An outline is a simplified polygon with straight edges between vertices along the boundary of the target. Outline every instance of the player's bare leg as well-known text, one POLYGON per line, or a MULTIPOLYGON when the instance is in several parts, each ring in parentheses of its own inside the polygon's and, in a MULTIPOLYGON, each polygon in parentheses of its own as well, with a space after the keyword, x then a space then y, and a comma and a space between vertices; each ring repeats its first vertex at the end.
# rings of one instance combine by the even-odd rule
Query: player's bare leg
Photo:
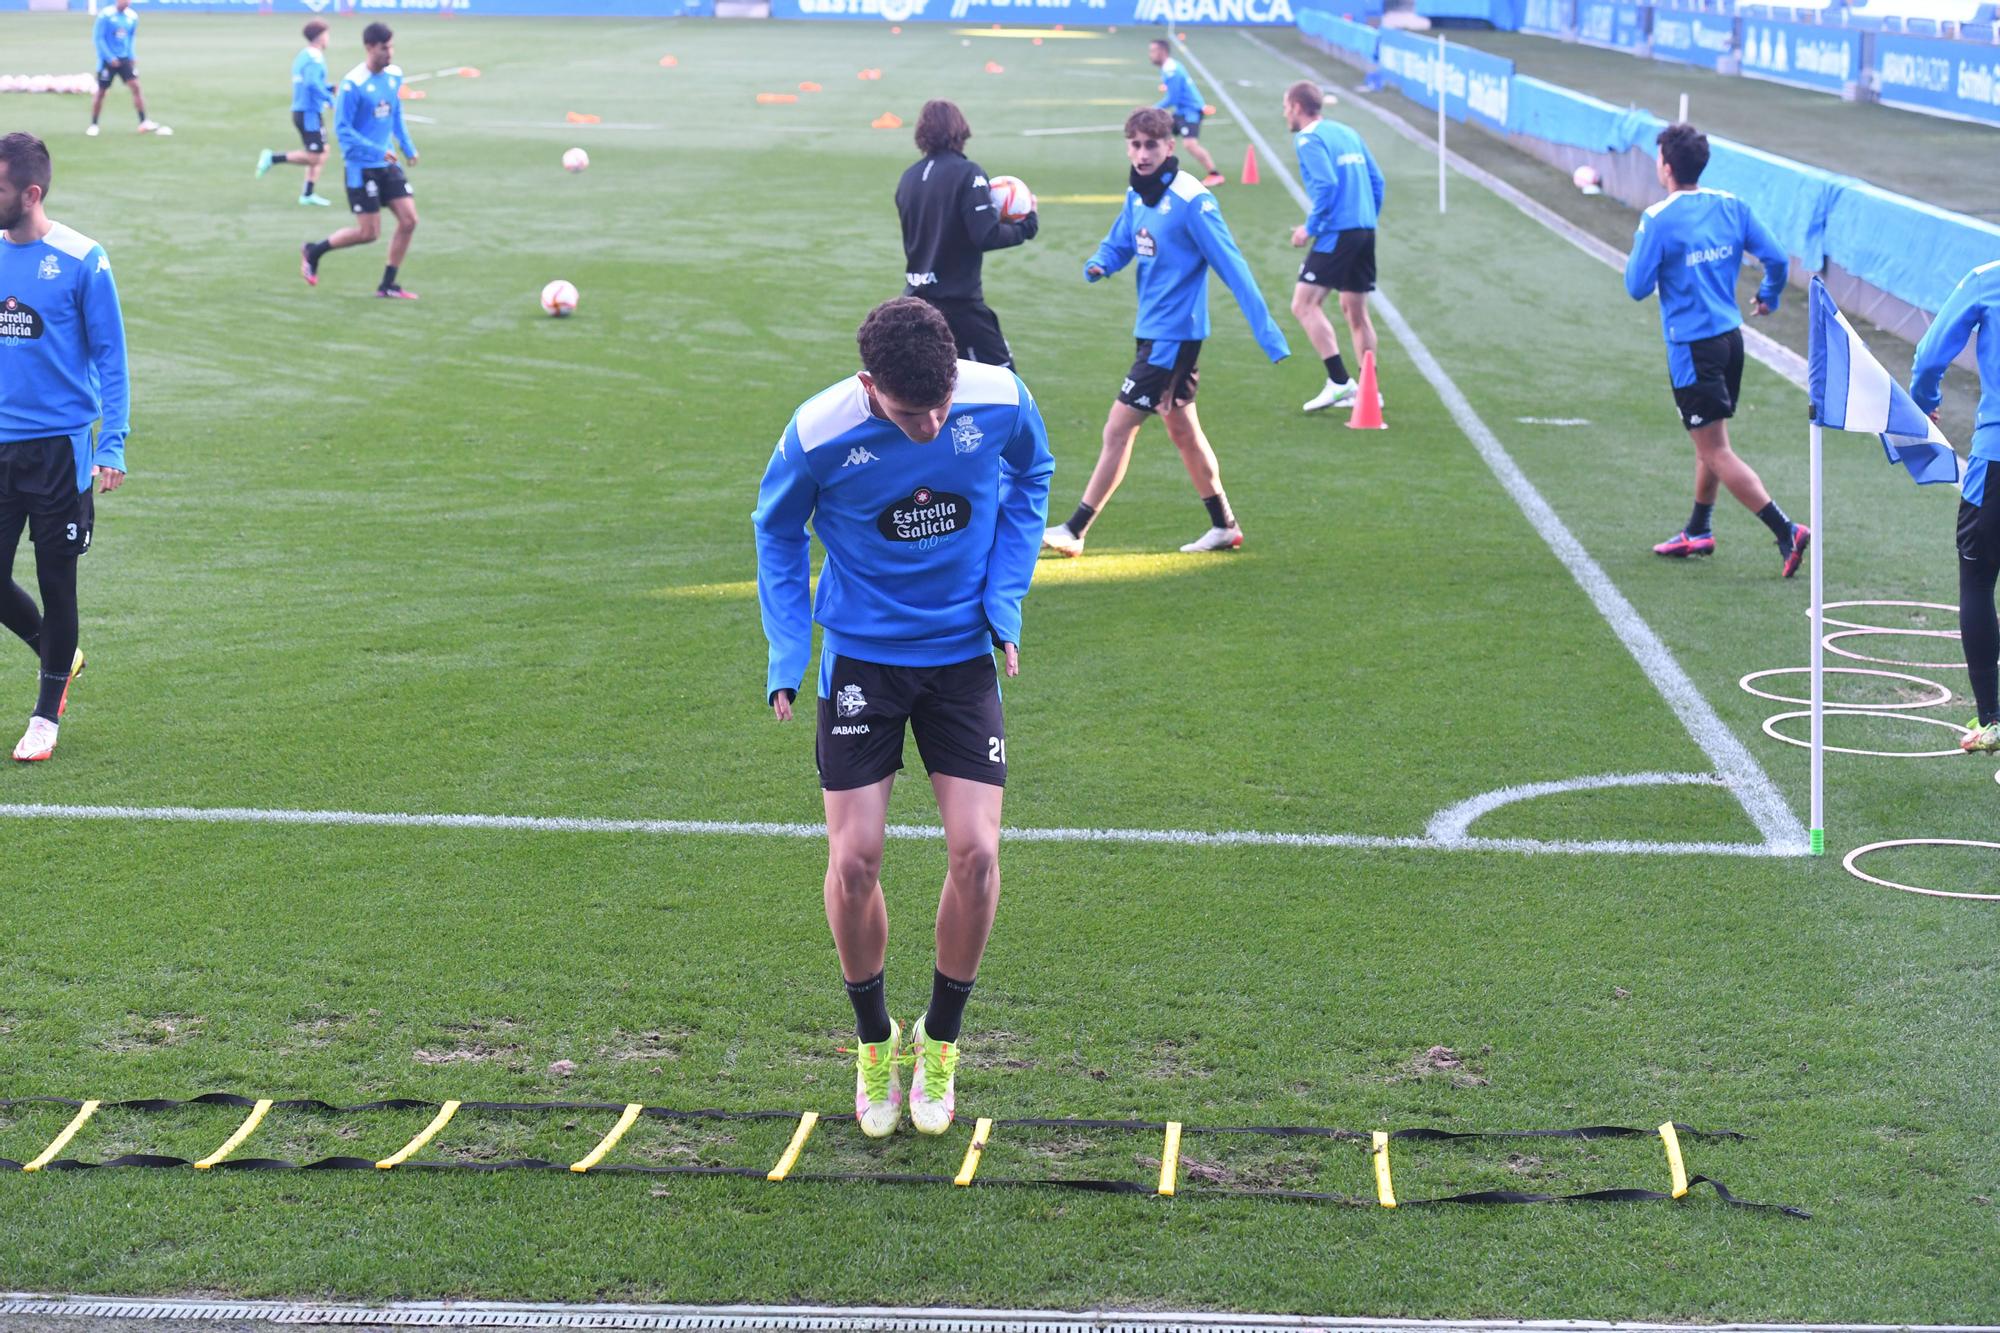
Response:
POLYGON ((1230 508, 1220 480, 1219 463, 1201 427, 1195 404, 1190 401, 1163 414, 1167 432, 1180 453, 1189 477, 1209 514, 1211 527, 1203 536, 1181 548, 1183 552, 1191 553, 1239 548, 1244 537, 1230 508))
POLYGON ((1350 404, 1358 390, 1340 359, 1340 351, 1337 333, 1323 306, 1330 289, 1301 281, 1296 284, 1291 302, 1291 311, 1327 370, 1327 379, 1322 389, 1302 406, 1302 411, 1315 412, 1350 404), (1334 378, 1337 369, 1340 377, 1334 378))
POLYGON ((1358 362, 1363 356, 1376 353, 1378 345, 1377 337, 1369 310, 1367 292, 1340 292, 1340 305, 1351 335, 1358 362))
POLYGON ((887 929, 886 905, 879 878, 886 831, 886 817, 894 774, 864 788, 823 792, 829 841, 829 856, 823 894, 827 918, 839 956, 842 974, 857 1012, 857 1029, 865 1028, 864 1007, 873 1007, 873 1023, 889 1025, 886 1036, 861 1030, 857 1060, 856 1120, 871 1138, 891 1134, 900 1120, 902 1097, 896 1065, 901 1034, 882 1001, 887 929))
POLYGON ((307 242, 301 249, 301 273, 308 285, 317 285, 317 264, 330 251, 373 243, 380 235, 380 217, 378 213, 355 213, 352 225, 335 231, 322 242, 307 242))
POLYGON ((1711 553, 1715 543, 1708 531, 1707 517, 1721 489, 1725 488, 1772 531, 1781 555, 1781 577, 1793 577, 1813 536, 1808 528, 1792 522, 1774 502, 1756 472, 1731 449, 1726 421, 1713 421, 1688 430, 1696 451, 1694 484, 1695 509, 1688 528, 1653 549, 1658 555, 1675 556, 1711 553))
POLYGON ((936 922, 937 959, 932 1004, 913 1029, 916 1064, 910 1091, 911 1120, 920 1133, 941 1134, 949 1128, 955 1116, 955 1073, 959 1055, 959 1024, 996 916, 1000 885, 998 858, 1003 789, 996 785, 935 773, 932 781, 946 835, 948 866, 936 922))
MULTIPOLYGON (((1081 508, 1094 518, 1122 482, 1127 472, 1136 438, 1141 426, 1153 414, 1114 400, 1104 428, 1100 456, 1085 487, 1081 508)), ((1047 528, 1043 546, 1066 556, 1081 555, 1085 538, 1068 523, 1047 528)))
POLYGON ((91 109, 90 133, 94 135, 97 131, 102 109, 108 90, 108 84, 100 84, 94 94, 91 109))
POLYGON ((1196 136, 1188 135, 1181 139, 1181 145, 1201 163, 1207 175, 1212 176, 1220 174, 1212 157, 1196 136))
POLYGON ((395 278, 406 255, 418 224, 417 210, 413 199, 407 196, 389 202, 387 206, 394 216, 397 224, 388 246, 388 263, 377 291, 378 296, 416 300, 415 294, 402 289, 395 278))

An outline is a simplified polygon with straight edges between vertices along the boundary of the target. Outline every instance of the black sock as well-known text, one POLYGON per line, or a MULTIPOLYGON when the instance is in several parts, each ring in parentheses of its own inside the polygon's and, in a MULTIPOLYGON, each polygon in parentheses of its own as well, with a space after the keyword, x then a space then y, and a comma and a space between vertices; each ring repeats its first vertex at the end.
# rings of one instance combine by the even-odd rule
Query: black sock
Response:
POLYGON ((315 265, 333 248, 328 239, 311 243, 307 247, 307 255, 310 262, 315 265))
POLYGON ((1332 357, 1322 358, 1330 381, 1336 384, 1343 384, 1348 381, 1349 375, 1340 354, 1336 353, 1332 357))
POLYGON ((1771 501, 1756 513, 1756 517, 1763 522, 1773 533, 1781 547, 1787 551, 1791 549, 1792 535, 1792 524, 1775 501, 1771 501))
POLYGON ((10 578, 0 575, 5 581, 0 584, 0 623, 19 637, 39 656, 42 619, 39 609, 27 591, 10 578))
POLYGON ((1686 536, 1695 537, 1710 535, 1712 529, 1712 514, 1714 506, 1713 502, 1706 503, 1694 502, 1692 513, 1685 530, 1686 536))
POLYGON ((975 983, 955 980, 934 969, 933 989, 929 1007, 924 1018, 924 1030, 929 1037, 945 1042, 956 1042, 960 1036, 964 1008, 975 983))
POLYGON ((855 1012, 857 1035, 862 1042, 871 1044, 887 1041, 894 1029, 886 1003, 884 973, 878 972, 873 978, 859 983, 844 980, 845 987, 855 1012))
POLYGON ((35 714, 55 721, 72 664, 78 640, 78 616, 76 590, 77 558, 38 553, 38 586, 42 595, 43 617, 40 644, 42 663, 40 689, 35 714))
POLYGON ((1071 532, 1079 538, 1084 536, 1099 511, 1085 503, 1080 501, 1068 523, 1071 532))
POLYGON ((135 107, 135 113, 140 124, 144 124, 147 118, 143 109, 135 107))
POLYGON ((1981 726, 2000 721, 2000 668, 1996 668, 1996 658, 2000 658, 2000 617, 1995 610, 1995 587, 2000 578, 2000 562, 1959 559, 1960 638, 1981 726))
POLYGON ((381 290, 393 290, 396 286, 397 266, 392 264, 385 267, 380 286, 381 290))
POLYGON ((312 196, 315 192, 316 182, 309 179, 304 183, 302 190, 302 197, 312 196))
POLYGON ((1219 491, 1215 495, 1203 498, 1203 503, 1214 526, 1218 528, 1230 528, 1235 526, 1236 522, 1224 493, 1219 491))

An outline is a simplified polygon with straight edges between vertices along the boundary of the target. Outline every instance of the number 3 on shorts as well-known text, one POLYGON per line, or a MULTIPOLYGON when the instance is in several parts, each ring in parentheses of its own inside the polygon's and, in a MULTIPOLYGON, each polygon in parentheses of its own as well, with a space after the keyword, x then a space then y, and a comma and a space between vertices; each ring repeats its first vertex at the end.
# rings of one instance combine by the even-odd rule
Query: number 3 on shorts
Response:
POLYGON ((1005 750, 1005 739, 1000 737, 989 737, 989 762, 1001 764, 1006 763, 1005 750))

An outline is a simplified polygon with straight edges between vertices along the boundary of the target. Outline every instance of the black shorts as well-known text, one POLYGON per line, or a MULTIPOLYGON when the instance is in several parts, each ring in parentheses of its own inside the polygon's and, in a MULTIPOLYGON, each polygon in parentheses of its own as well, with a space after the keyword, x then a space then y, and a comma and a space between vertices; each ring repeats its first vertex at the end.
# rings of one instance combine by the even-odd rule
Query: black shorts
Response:
POLYGON ((1980 505, 1962 499, 1958 511, 1956 536, 1958 552, 1962 560, 2000 566, 2000 496, 1988 492, 1980 505))
POLYGON ((1185 118, 1176 115, 1174 122, 1174 135, 1179 138, 1198 138, 1203 120, 1203 115, 1198 114, 1185 118))
POLYGON ((1312 251, 1300 268, 1299 279, 1301 283, 1342 292, 1364 293, 1374 291, 1376 284, 1375 228, 1356 228, 1338 232, 1332 249, 1312 251))
POLYGON ((56 437, 0 444, 0 545, 11 554, 25 525, 38 554, 79 557, 90 549, 94 517, 94 494, 90 487, 77 491, 75 455, 70 437, 56 437))
POLYGON ((902 769, 905 721, 909 724, 928 772, 1005 787, 1006 772, 1004 723, 995 661, 991 654, 946 666, 900 666, 872 663, 844 656, 834 657, 828 689, 818 701, 816 760, 823 789, 848 790, 872 785, 902 769))
POLYGON ((1692 373, 1692 382, 1674 386, 1674 398, 1684 426, 1689 430, 1733 417, 1739 399, 1745 354, 1741 328, 1690 343, 1671 345, 1669 357, 1671 377, 1677 381, 1692 373))
POLYGON ((377 214, 383 205, 414 194, 400 165, 391 164, 382 167, 364 168, 360 170, 362 181, 359 186, 348 185, 347 192, 350 209, 355 214, 377 214))
POLYGON ((1151 359, 1156 344, 1151 339, 1137 339, 1135 360, 1117 396, 1117 402, 1145 411, 1157 411, 1194 402, 1198 388, 1198 357, 1202 344, 1200 339, 1178 343, 1171 366, 1152 365, 1151 359))
POLYGON ((108 89, 115 79, 123 79, 128 84, 137 78, 136 71, 136 63, 134 57, 121 60, 101 62, 96 74, 96 80, 100 89, 108 89))
POLYGON ((305 151, 312 153, 322 153, 326 151, 323 128, 308 128, 305 122, 307 113, 295 110, 291 115, 305 151))
POLYGON ((931 301, 945 318, 951 330, 961 359, 1013 369, 1013 361, 1010 348, 994 312, 981 301, 973 300, 931 301))

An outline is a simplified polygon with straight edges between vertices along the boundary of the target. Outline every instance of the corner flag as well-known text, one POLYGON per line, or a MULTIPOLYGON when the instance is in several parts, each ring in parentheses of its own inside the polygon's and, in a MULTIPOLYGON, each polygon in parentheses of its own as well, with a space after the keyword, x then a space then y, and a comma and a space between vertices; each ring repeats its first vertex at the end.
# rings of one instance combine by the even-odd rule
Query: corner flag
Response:
POLYGON ((1904 466, 1917 484, 1960 483, 1965 465, 1935 424, 1873 356, 1816 276, 1811 282, 1808 387, 1814 420, 1824 428, 1878 434, 1889 462, 1904 466))

